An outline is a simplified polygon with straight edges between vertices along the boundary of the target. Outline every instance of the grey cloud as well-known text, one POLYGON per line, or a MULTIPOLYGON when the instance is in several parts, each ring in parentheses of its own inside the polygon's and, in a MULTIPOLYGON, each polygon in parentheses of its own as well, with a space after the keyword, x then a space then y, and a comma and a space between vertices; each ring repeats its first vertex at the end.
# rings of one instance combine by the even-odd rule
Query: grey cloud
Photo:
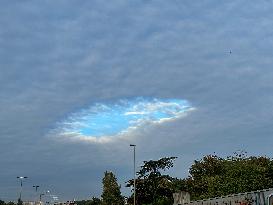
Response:
MULTIPOLYGON (((32 198, 31 183, 38 183, 59 193, 63 199, 70 199, 74 197, 87 198, 90 194, 99 195, 101 190, 100 178, 105 170, 110 169, 116 172, 122 184, 132 176, 130 143, 137 143, 137 152, 138 166, 142 160, 169 155, 180 156, 171 173, 179 177, 187 176, 187 170, 192 160, 214 151, 222 155, 230 154, 237 149, 245 149, 251 153, 271 155, 270 143, 273 99, 271 95, 273 74, 271 70, 272 64, 271 52, 272 48, 272 1, 262 1, 258 3, 238 0, 233 2, 206 1, 202 2, 184 1, 141 1, 137 2, 117 1, 110 3, 106 1, 56 1, 32 1, 11 3, 7 0, 1 3, 0 24, 3 29, 0 32, 0 121, 1 151, 0 160, 3 170, 0 175, 1 185, 0 198, 16 199, 18 189, 15 176, 23 174, 31 176, 26 185, 26 197, 32 198), (102 145, 49 138, 48 134, 58 122, 79 109, 84 108, 95 102, 108 101, 136 96, 150 96, 162 98, 180 98, 189 100, 197 110, 177 121, 141 130, 137 135, 108 144, 102 145)), ((125 187, 123 191, 128 194, 125 187)))

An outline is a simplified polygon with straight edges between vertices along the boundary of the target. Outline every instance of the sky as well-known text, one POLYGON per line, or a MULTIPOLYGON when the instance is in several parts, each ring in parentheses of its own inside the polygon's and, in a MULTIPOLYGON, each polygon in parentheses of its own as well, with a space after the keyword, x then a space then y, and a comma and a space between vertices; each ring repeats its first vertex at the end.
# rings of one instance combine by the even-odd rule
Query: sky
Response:
MULTIPOLYGON (((38 194, 50 190, 51 195, 58 196, 60 200, 77 199, 87 199, 93 196, 100 197, 102 189, 102 178, 105 171, 114 171, 124 195, 129 195, 131 191, 124 187, 126 181, 133 177, 133 151, 129 144, 136 144, 136 163, 138 169, 143 161, 168 156, 178 157, 168 174, 181 178, 189 176, 188 170, 194 160, 200 159, 205 155, 214 153, 223 157, 231 155, 238 150, 244 150, 250 155, 265 155, 272 158, 273 110, 273 60, 272 56, 273 44, 273 1, 269 0, 254 1, 242 0, 227 1, 221 0, 205 0, 201 1, 183 0, 117 0, 113 1, 101 0, 58 0, 54 1, 44 0, 1 0, 0 5, 0 162, 0 200, 18 200, 20 187, 17 176, 27 176, 23 183, 22 200, 34 200, 38 194), (40 185, 36 194, 33 185, 40 185)), ((51 200, 49 194, 44 200, 51 200)))

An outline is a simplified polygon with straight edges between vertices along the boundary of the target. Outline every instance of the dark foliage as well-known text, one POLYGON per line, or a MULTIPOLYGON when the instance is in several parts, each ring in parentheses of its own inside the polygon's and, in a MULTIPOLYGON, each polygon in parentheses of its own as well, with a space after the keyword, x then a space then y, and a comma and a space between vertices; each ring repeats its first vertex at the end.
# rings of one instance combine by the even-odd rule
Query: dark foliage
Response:
POLYGON ((120 187, 117 182, 117 180, 115 176, 112 172, 107 172, 106 170, 103 180, 103 186, 102 201, 102 205, 123 205, 124 203, 124 199, 120 191, 120 187))
MULTIPOLYGON (((141 166, 141 169, 137 172, 136 189, 136 202, 138 205, 149 204, 168 204, 172 199, 172 193, 174 192, 173 185, 173 178, 168 175, 164 175, 161 173, 173 167, 173 162, 176 157, 166 157, 155 161, 153 160, 147 161, 143 161, 144 165, 141 166)), ((134 187, 134 180, 132 179, 127 182, 127 187, 134 187)))
POLYGON ((98 198, 94 197, 90 200, 88 200, 76 201, 76 203, 78 205, 101 205, 101 200, 98 198))
POLYGON ((188 178, 179 180, 176 184, 176 189, 187 191, 191 193, 191 199, 201 199, 214 197, 257 190, 273 187, 273 162, 270 158, 262 156, 258 157, 252 156, 248 157, 243 151, 232 156, 226 158, 222 158, 215 155, 209 155, 205 156, 200 160, 196 160, 190 169, 190 175, 188 178))

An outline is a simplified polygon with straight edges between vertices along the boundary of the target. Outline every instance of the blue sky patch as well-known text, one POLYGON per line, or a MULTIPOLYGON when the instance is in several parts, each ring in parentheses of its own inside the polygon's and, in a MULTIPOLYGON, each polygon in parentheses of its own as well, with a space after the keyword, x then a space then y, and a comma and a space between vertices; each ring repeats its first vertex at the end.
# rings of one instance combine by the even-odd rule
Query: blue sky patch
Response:
POLYGON ((131 100, 120 100, 115 103, 109 104, 97 103, 87 109, 81 110, 80 112, 72 114, 68 119, 61 124, 63 134, 70 134, 72 133, 87 137, 94 137, 98 138, 106 136, 114 136, 125 132, 132 128, 136 128, 146 123, 157 122, 161 122, 179 117, 192 108, 188 101, 179 99, 159 99, 155 98, 151 99, 139 98, 131 100))

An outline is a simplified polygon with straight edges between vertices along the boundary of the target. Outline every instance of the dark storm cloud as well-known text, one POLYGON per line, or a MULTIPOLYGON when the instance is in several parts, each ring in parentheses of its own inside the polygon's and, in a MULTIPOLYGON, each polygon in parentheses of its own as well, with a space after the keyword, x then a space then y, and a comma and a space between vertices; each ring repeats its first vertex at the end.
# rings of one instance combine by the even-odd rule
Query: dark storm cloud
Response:
POLYGON ((32 184, 41 184, 42 189, 51 189, 65 199, 84 198, 100 194, 100 180, 105 170, 113 170, 122 183, 132 176, 129 142, 137 143, 137 161, 171 155, 179 156, 172 173, 178 177, 186 176, 188 167, 192 160, 215 151, 221 155, 230 154, 237 149, 245 149, 251 153, 271 155, 272 113, 273 98, 271 94, 273 77, 271 52, 273 47, 272 1, 253 2, 245 1, 204 1, 200 2, 186 1, 68 1, 2 1, 0 12, 0 84, 0 128, 1 144, 0 159, 2 171, 0 175, 0 199, 16 199, 18 189, 16 175, 26 175, 30 177, 26 184, 26 197, 33 198, 32 184), (112 101, 122 98, 130 98, 137 96, 149 96, 161 98, 182 98, 190 101, 197 110, 176 121, 140 130, 134 136, 108 144, 94 144, 56 139, 47 136, 60 120, 64 119, 71 113, 86 107, 95 102, 112 101))

